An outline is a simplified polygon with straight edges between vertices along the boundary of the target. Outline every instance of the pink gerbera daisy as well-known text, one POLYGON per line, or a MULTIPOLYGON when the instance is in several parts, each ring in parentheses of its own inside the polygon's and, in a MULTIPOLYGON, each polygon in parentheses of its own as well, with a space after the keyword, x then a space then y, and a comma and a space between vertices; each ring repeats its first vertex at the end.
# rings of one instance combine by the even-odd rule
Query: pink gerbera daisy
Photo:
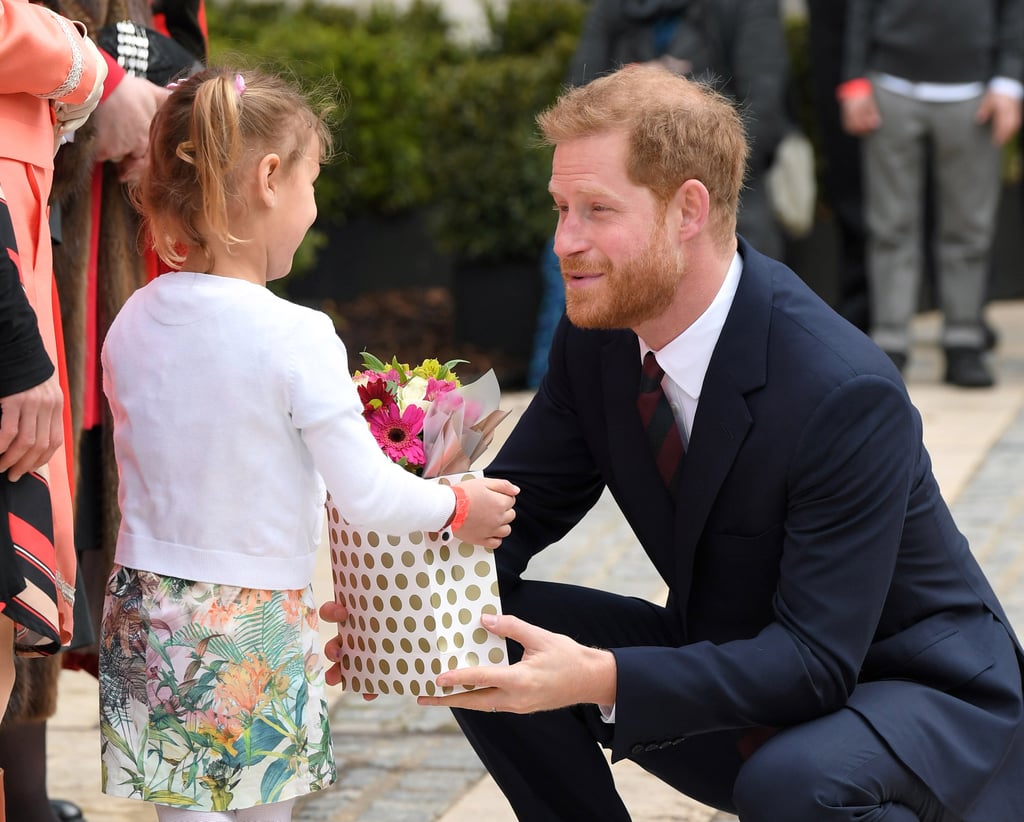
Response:
POLYGON ((372 433, 385 454, 393 461, 404 466, 417 467, 425 464, 425 458, 422 440, 418 437, 422 431, 425 414, 419 406, 411 405, 401 412, 396 404, 389 404, 365 414, 372 433))

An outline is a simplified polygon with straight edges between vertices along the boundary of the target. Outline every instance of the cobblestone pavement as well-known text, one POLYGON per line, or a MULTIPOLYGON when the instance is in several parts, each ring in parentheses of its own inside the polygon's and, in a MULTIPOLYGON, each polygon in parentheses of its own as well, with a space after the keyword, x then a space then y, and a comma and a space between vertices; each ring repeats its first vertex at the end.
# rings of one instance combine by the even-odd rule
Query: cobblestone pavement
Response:
MULTIPOLYGON (((996 388, 984 391, 961 391, 941 384, 941 359, 935 346, 939 323, 933 314, 916 320, 914 357, 908 372, 909 389, 924 419, 925 437, 944 494, 1016 626, 1024 625, 1024 332, 1024 301, 992 305, 989 313, 1002 338, 993 360, 1001 380, 996 388)), ((445 710, 419 709, 412 700, 392 696, 365 703, 359 696, 338 693, 331 711, 340 782, 330 789, 298 803, 295 822, 512 822, 514 816, 445 710)), ((150 822, 156 815, 141 803, 105 798, 98 790, 98 737, 95 682, 85 673, 63 673, 58 713, 49 723, 49 789, 52 796, 72 799, 82 806, 89 822, 150 822)), ((646 597, 663 597, 663 588, 609 500, 604 498, 584 522, 557 547, 540 554, 530 572, 537 578, 556 578, 646 597)), ((685 799, 629 763, 617 763, 613 772, 636 822, 723 822, 736 819, 685 799)), ((322 599, 331 594, 329 566, 323 561, 315 582, 322 599)), ((530 398, 525 393, 507 396, 506 407, 521 408, 530 398)))

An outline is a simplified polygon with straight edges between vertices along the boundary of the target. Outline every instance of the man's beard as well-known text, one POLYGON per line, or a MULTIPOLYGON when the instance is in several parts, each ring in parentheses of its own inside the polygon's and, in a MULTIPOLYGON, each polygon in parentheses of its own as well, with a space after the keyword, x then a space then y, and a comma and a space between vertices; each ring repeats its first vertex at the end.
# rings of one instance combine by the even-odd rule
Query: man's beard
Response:
POLYGON ((664 235, 664 223, 655 228, 647 245, 638 255, 615 267, 608 259, 591 260, 571 257, 561 260, 562 275, 567 285, 573 273, 602 272, 602 282, 595 287, 575 289, 566 287, 566 311, 571 322, 579 328, 604 329, 634 328, 638 325, 657 316, 667 308, 680 284, 684 271, 684 262, 679 251, 669 245, 664 235))

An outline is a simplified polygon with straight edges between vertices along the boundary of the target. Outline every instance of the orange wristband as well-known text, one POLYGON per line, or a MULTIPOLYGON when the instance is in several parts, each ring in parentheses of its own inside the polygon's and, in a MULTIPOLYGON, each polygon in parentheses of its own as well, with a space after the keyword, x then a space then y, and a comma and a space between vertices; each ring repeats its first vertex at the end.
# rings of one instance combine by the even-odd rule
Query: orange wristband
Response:
POLYGON ((872 91, 871 81, 866 78, 854 78, 839 85, 836 90, 836 96, 838 100, 842 100, 866 97, 870 95, 872 91))
POLYGON ((451 486, 456 498, 456 502, 454 512, 448 526, 453 531, 457 531, 464 525, 469 509, 469 502, 468 497, 464 489, 457 485, 451 486))
POLYGON ((871 81, 864 77, 858 77, 840 84, 836 89, 836 99, 841 100, 848 100, 857 97, 867 97, 871 92, 871 81))

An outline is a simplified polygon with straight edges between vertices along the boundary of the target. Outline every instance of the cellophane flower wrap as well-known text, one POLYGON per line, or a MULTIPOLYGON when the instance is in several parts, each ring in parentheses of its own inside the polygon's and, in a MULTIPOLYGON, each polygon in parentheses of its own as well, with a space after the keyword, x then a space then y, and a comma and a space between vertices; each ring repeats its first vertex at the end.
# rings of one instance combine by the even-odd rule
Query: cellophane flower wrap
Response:
MULTIPOLYGON (((460 541, 451 531, 390 534, 348 523, 328 495, 327 512, 336 599, 348 608, 348 621, 338 629, 342 642, 342 683, 346 689, 360 693, 434 694, 453 693, 462 688, 439 688, 433 680, 445 670, 469 666, 508 664, 505 643, 479 626, 482 613, 500 614, 500 600, 492 551, 460 541)), ((394 462, 428 480, 448 485, 479 474, 470 468, 493 440, 494 430, 508 413, 499 409, 500 389, 492 370, 468 386, 461 383, 453 368, 465 361, 426 359, 414 368, 393 359, 387 363, 363 351, 364 368, 352 375, 364 407, 363 416, 384 453, 394 462)))
POLYGON ((492 369, 471 384, 463 385, 453 369, 464 360, 453 360, 442 364, 437 359, 426 359, 415 368, 394 359, 387 364, 367 352, 363 352, 364 368, 353 375, 364 409, 364 416, 382 449, 392 460, 418 475, 430 478, 465 472, 490 444, 496 427, 508 413, 499 409, 500 389, 492 369))

